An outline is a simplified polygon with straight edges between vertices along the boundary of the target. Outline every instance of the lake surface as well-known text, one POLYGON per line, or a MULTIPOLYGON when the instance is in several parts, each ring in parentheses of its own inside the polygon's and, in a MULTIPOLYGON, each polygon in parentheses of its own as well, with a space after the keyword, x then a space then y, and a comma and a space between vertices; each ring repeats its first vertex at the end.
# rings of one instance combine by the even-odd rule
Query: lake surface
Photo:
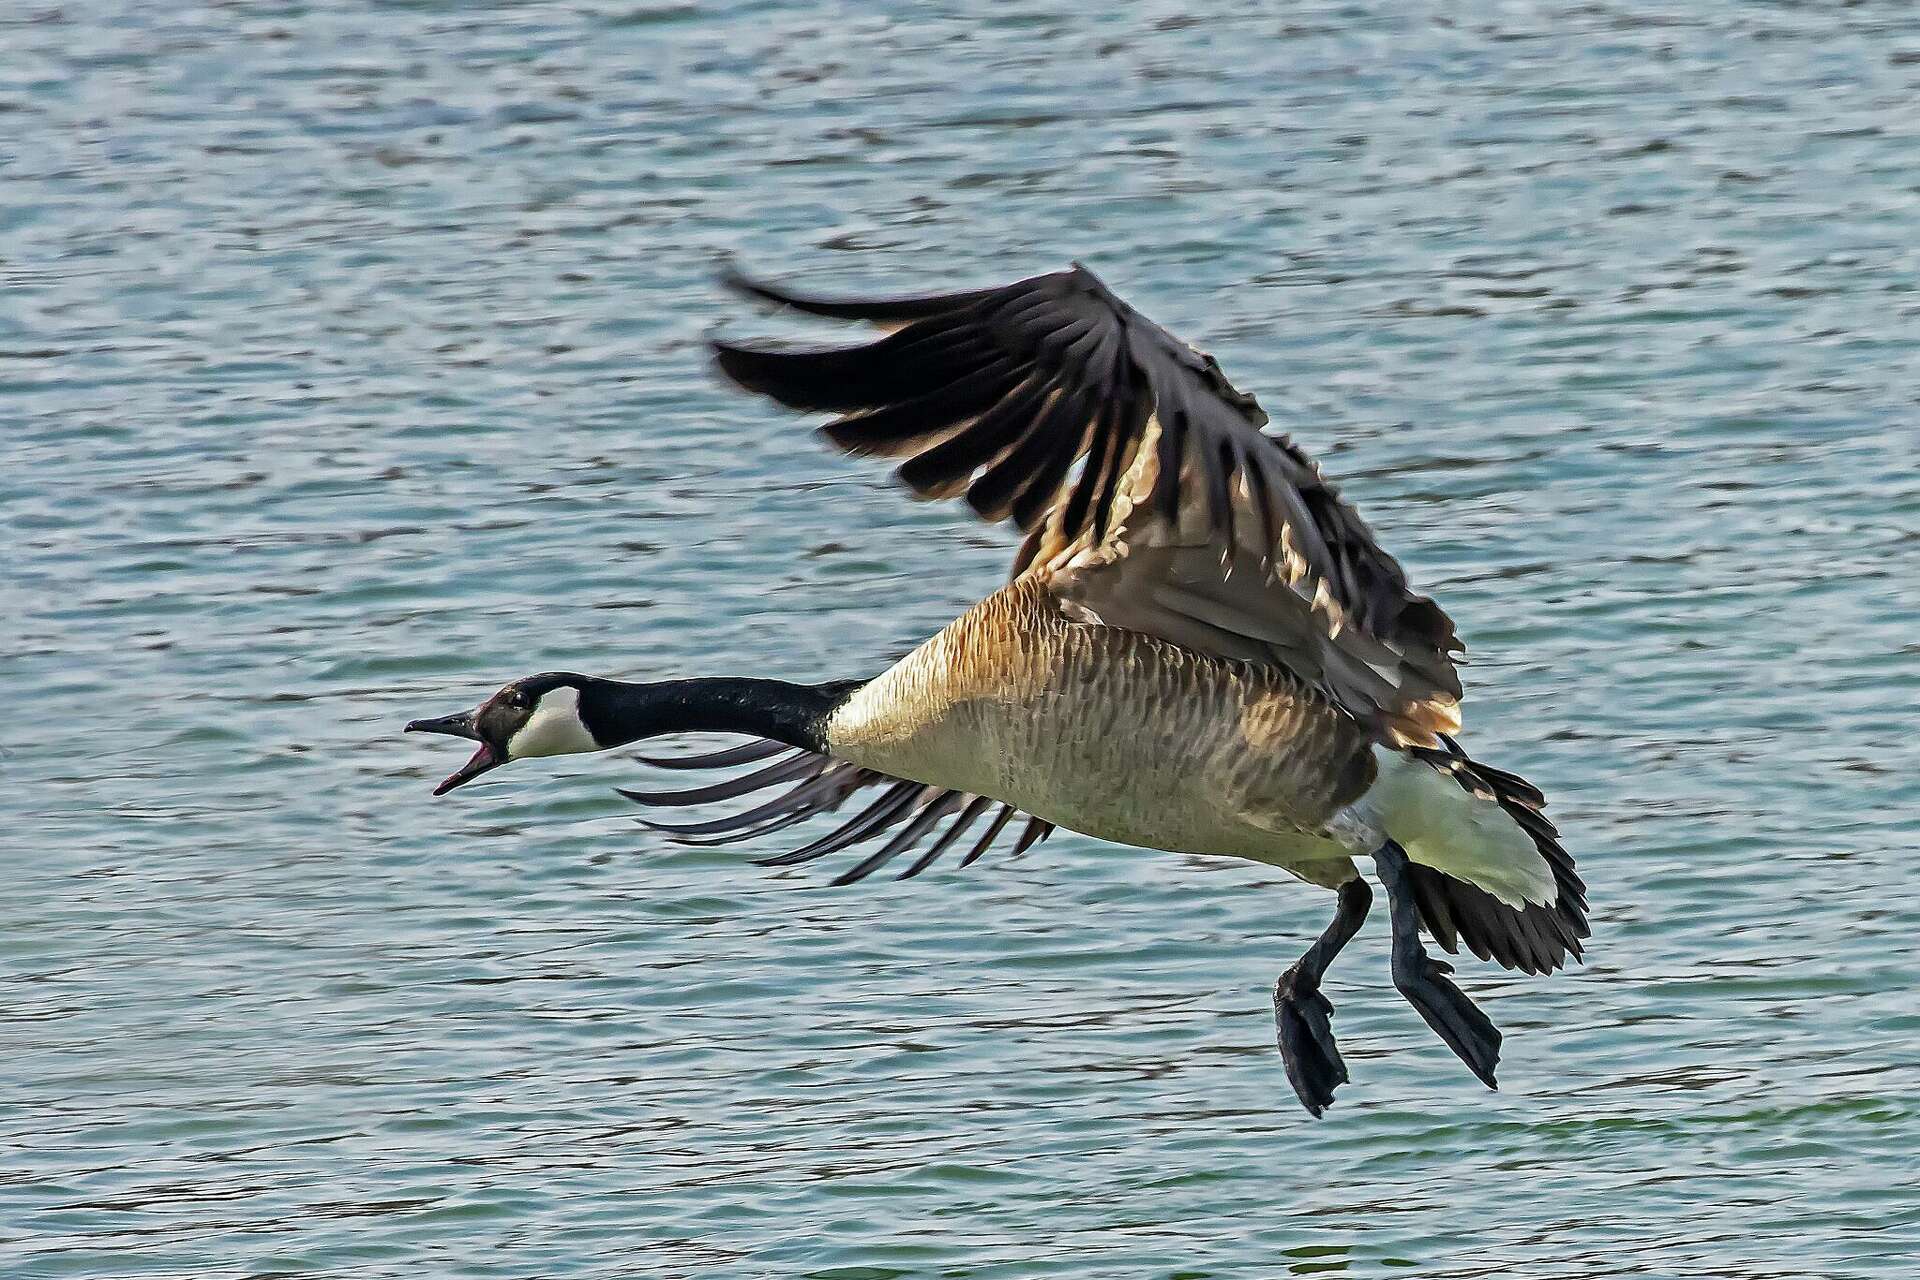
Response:
POLYGON ((936 4, 909 21, 860 5, 27 3, 0 14, 0 695, 0 1273, 10 1277, 1267 1277, 1271 1275, 1913 1277, 1920 1249, 1920 462, 1920 17, 1909 4, 1297 4, 936 4), (1508 1032, 1501 1093, 1484 1092, 1390 987, 1381 912, 1329 981, 1353 1081, 1319 1123, 1298 1109, 1274 1053, 1269 984, 1328 919, 1332 898, 1258 867, 1120 849, 1064 833, 1021 858, 830 890, 834 866, 763 871, 742 851, 663 847, 611 790, 658 779, 618 756, 524 763, 438 802, 427 794, 460 750, 398 733, 407 718, 464 708, 511 676, 558 667, 634 677, 739 672, 817 679, 871 673, 1001 580, 1014 539, 893 491, 883 467, 828 455, 802 420, 719 388, 700 350, 705 333, 781 330, 713 286, 723 256, 824 289, 991 284, 1083 259, 1151 314, 1205 348, 1335 475, 1470 642, 1468 745, 1545 787, 1596 908, 1589 964, 1546 980, 1463 963, 1463 983, 1508 1032))

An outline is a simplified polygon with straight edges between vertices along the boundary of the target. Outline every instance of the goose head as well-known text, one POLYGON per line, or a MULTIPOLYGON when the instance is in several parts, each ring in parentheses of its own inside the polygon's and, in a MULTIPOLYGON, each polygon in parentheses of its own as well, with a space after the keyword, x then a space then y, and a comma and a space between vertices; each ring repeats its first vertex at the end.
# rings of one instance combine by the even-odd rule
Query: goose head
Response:
POLYGON ((442 734, 471 740, 479 745, 466 763, 435 787, 434 796, 442 795, 510 761, 523 758, 599 751, 612 744, 599 741, 582 712, 582 697, 595 682, 591 677, 556 671, 513 680, 473 709, 437 718, 415 720, 406 725, 406 731, 442 734))

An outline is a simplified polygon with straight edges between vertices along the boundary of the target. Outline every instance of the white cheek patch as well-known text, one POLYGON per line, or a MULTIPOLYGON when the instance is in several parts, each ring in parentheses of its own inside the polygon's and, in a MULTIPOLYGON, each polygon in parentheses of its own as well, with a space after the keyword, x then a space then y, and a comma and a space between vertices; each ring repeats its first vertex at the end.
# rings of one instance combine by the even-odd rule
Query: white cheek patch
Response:
POLYGON ((579 690, 570 686, 560 686, 544 695, 527 721, 507 742, 509 758, 525 758, 598 751, 599 747, 579 716, 579 690))

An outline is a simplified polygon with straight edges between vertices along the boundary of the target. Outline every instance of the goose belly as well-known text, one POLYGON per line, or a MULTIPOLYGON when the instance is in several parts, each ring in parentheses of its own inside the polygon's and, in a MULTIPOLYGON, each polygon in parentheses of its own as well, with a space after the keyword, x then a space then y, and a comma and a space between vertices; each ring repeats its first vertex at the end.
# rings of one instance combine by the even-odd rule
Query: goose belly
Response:
POLYGON ((1357 729, 1284 674, 1209 659, 1135 634, 1101 627, 1070 626, 1022 636, 998 649, 1004 660, 990 673, 969 669, 970 650, 947 646, 942 635, 856 694, 832 719, 829 737, 836 754, 896 776, 992 797, 1063 827, 1108 841, 1186 853, 1242 856, 1295 869, 1312 862, 1345 862, 1349 851, 1326 834, 1326 823, 1372 781, 1373 762, 1357 729))
POLYGON ((1280 863, 1345 857, 1345 850, 1321 833, 1335 806, 1319 793, 1317 768, 1286 749, 1256 754, 1236 732, 1213 732, 1202 726, 1120 726, 1082 708, 1032 707, 958 709, 951 727, 973 761, 971 791, 995 796, 1056 824, 1103 840, 1193 854, 1233 855, 1280 863))

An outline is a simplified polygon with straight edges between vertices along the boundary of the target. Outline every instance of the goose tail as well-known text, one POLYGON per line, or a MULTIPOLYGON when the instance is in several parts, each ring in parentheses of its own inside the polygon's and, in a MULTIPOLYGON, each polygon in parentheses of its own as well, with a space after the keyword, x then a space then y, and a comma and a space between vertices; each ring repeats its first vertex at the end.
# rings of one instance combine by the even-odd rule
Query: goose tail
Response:
POLYGON ((1409 851, 1411 885, 1423 928, 1450 954, 1464 944, 1473 955, 1528 974, 1548 973, 1581 958, 1590 933, 1585 885, 1546 814, 1543 793, 1518 775, 1473 761, 1452 737, 1440 735, 1442 746, 1381 754, 1382 774, 1372 799, 1388 834, 1409 851))

